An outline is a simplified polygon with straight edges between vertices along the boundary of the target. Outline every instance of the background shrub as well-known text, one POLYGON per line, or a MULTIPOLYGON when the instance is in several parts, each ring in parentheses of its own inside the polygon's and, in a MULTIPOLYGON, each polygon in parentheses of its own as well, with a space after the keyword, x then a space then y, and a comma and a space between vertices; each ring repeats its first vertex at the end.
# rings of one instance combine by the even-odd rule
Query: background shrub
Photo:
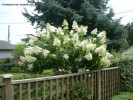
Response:
POLYGON ((74 85, 71 90, 71 96, 74 96, 75 100, 91 100, 91 93, 89 85, 88 85, 85 83, 78 83, 74 84, 74 85))
POLYGON ((111 67, 115 67, 113 66, 117 67, 116 66, 120 68, 121 72, 121 90, 124 91, 133 92, 133 58, 130 56, 129 58, 128 55, 123 55, 116 53, 114 55, 115 58, 111 66, 111 67))
POLYGON ((0 73, 16 72, 14 73, 18 72, 16 73, 23 72, 24 72, 22 68, 18 65, 18 61, 16 59, 12 58, 6 58, 4 59, 0 59, 0 73))

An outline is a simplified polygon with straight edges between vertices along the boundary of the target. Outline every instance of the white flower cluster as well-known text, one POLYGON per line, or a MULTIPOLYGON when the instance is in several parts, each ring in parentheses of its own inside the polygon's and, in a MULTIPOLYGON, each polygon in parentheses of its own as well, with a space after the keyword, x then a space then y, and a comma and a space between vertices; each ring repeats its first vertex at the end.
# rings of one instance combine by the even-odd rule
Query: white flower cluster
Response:
POLYGON ((30 35, 29 38, 29 43, 30 45, 34 45, 34 43, 39 39, 37 37, 30 35))
MULTIPOLYGON (((72 66, 71 62, 81 62, 86 60, 86 62, 96 62, 102 67, 107 67, 110 65, 112 56, 106 49, 106 43, 105 45, 106 39, 106 33, 105 31, 101 32, 98 34, 97 28, 92 31, 90 36, 86 37, 83 36, 87 34, 87 26, 82 26, 84 25, 78 26, 78 25, 76 21, 74 21, 72 26, 72 30, 68 30, 68 23, 65 19, 62 26, 57 28, 49 24, 48 23, 45 30, 45 28, 41 31, 37 30, 36 33, 37 33, 37 37, 33 36, 30 36, 30 39, 28 43, 29 45, 25 48, 23 57, 20 57, 21 61, 20 64, 22 64, 26 63, 29 70, 32 70, 34 66, 34 63, 41 62, 46 64, 42 64, 44 65, 50 65, 46 63, 48 63, 53 64, 54 67, 54 63, 56 63, 51 61, 59 61, 61 65, 60 64, 61 67, 64 66, 64 62, 66 66, 67 65, 72 66), (50 60, 52 59, 57 59, 55 60, 50 60), (96 60, 99 59, 101 60, 96 60), (42 60, 44 61, 39 61, 42 60)), ((85 65, 87 66, 92 66, 88 64, 85 65)), ((55 66, 59 66, 57 65, 55 65, 55 66)))
POLYGON ((69 36, 67 35, 63 37, 65 38, 64 39, 63 44, 65 44, 69 42, 70 40, 69 36))
POLYGON ((56 37, 55 37, 53 42, 53 46, 60 46, 61 44, 60 40, 56 37))
POLYGON ((31 46, 27 46, 29 47, 25 48, 24 53, 26 55, 30 55, 34 54, 38 55, 38 53, 42 52, 42 48, 38 46, 32 46, 34 47, 31 46))
POLYGON ((62 56, 66 59, 68 59, 70 57, 66 54, 65 54, 62 56))
POLYGON ((27 55, 25 56, 21 56, 20 58, 23 64, 24 63, 31 63, 37 60, 35 59, 37 58, 27 55))
POLYGON ((102 66, 107 67, 111 64, 111 60, 110 60, 113 56, 106 50, 106 46, 107 47, 105 43, 106 41, 106 32, 105 31, 101 32, 98 34, 97 33, 97 29, 95 29, 90 33, 96 35, 99 40, 99 41, 101 45, 99 46, 97 46, 96 50, 95 48, 95 53, 97 53, 101 58, 100 62, 102 66))
POLYGON ((43 49, 43 56, 46 57, 47 57, 50 52, 49 50, 43 49))

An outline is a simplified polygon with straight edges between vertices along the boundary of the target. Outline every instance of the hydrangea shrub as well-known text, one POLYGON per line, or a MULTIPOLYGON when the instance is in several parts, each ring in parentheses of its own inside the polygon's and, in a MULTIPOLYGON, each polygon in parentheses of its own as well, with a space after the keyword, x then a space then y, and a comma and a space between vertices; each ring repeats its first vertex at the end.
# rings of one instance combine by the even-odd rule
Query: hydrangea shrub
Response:
POLYGON ((62 69, 69 70, 74 68, 76 69, 81 68, 85 68, 90 70, 102 68, 107 67, 110 65, 112 56, 106 49, 106 32, 104 31, 98 33, 97 29, 95 29, 91 32, 89 36, 87 36, 87 26, 78 26, 77 22, 75 22, 74 20, 71 31, 68 27, 68 23, 65 19, 62 26, 57 28, 53 26, 48 23, 44 29, 42 30, 37 30, 36 32, 37 36, 32 36, 28 37, 30 38, 26 47, 24 50, 24 56, 20 56, 20 65, 24 66, 25 71, 30 71, 34 73, 40 73, 45 69, 49 69, 53 68, 58 69, 62 69))

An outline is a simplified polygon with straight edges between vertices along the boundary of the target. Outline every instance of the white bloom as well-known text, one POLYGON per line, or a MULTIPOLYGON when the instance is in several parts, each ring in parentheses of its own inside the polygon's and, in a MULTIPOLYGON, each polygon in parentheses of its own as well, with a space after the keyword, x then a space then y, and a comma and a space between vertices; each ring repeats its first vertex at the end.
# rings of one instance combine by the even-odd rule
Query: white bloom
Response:
POLYGON ((53 42, 53 46, 60 46, 61 44, 60 40, 56 37, 55 37, 53 42))
POLYGON ((95 52, 99 54, 101 56, 105 56, 106 54, 106 45, 102 45, 94 50, 96 51, 95 52))
POLYGON ((34 43, 39 39, 37 37, 30 35, 29 38, 30 38, 28 42, 30 45, 34 45, 34 43))
POLYGON ((75 61, 79 61, 79 63, 82 59, 81 56, 80 58, 76 58, 75 61))
POLYGON ((31 63, 37 60, 35 59, 37 58, 27 55, 23 56, 20 57, 20 58, 23 63, 28 62, 26 63, 31 63))
POLYGON ((74 32, 72 29, 70 32, 70 36, 73 36, 74 32))
POLYGON ((106 37, 106 33, 107 32, 103 31, 101 32, 96 36, 100 38, 106 37))
POLYGON ((86 35, 87 31, 87 28, 89 27, 81 25, 79 31, 81 33, 83 33, 83 35, 86 35))
POLYGON ((31 51, 33 47, 29 47, 31 46, 28 47, 24 49, 24 54, 27 55, 31 55, 33 53, 31 51))
POLYGON ((86 50, 86 45, 89 43, 88 40, 83 40, 80 44, 83 50, 86 50))
POLYGON ((63 44, 65 44, 69 42, 70 40, 69 36, 67 34, 65 37, 64 35, 64 40, 63 44))
POLYGON ((108 67, 111 63, 110 59, 109 61, 107 57, 102 57, 101 62, 101 63, 103 66, 104 67, 108 67))
POLYGON ((90 52, 86 54, 85 57, 87 60, 92 60, 92 54, 90 52))
POLYGON ((33 68, 33 64, 28 64, 27 68, 28 66, 28 70, 32 70, 33 68))
POLYGON ((75 48, 81 47, 81 45, 80 41, 77 41, 74 45, 75 48))
POLYGON ((20 60, 23 61, 19 63, 21 64, 26 62, 26 60, 24 56, 20 56, 20 60))
POLYGON ((50 37, 50 33, 48 31, 45 36, 46 36, 47 39, 51 38, 50 37))
POLYGON ((102 38, 101 40, 100 38, 100 43, 102 44, 106 42, 106 38, 102 38))
POLYGON ((86 51, 88 52, 95 49, 96 45, 97 44, 89 43, 86 45, 86 51))
POLYGON ((57 34, 64 35, 64 33, 62 29, 62 28, 59 27, 57 30, 57 34))
POLYGON ((24 63, 22 61, 19 61, 18 63, 21 67, 24 63))
POLYGON ((41 31, 37 29, 36 32, 36 34, 39 36, 46 36, 47 31, 46 30, 45 28, 41 31))
POLYGON ((72 29, 76 30, 77 32, 79 29, 78 25, 76 21, 73 21, 72 29))
POLYGON ((47 32, 48 31, 44 28, 42 31, 42 33, 46 34, 47 32))
POLYGON ((108 59, 111 59, 113 56, 111 53, 107 52, 106 51, 106 55, 108 59))
POLYGON ((50 51, 45 49, 43 49, 43 53, 44 57, 48 57, 46 56, 48 55, 50 51))
POLYGON ((25 56, 26 62, 31 63, 37 60, 35 59, 37 58, 30 56, 26 56, 28 55, 25 56))
POLYGON ((52 32, 56 32, 57 28, 53 26, 48 23, 47 23, 46 27, 47 31, 52 32))
POLYGON ((106 41, 106 32, 104 31, 102 32, 100 32, 97 36, 99 39, 100 37, 100 42, 103 43, 107 42, 106 41))
POLYGON ((26 55, 37 54, 41 52, 42 52, 42 48, 38 46, 33 46, 35 47, 27 46, 29 47, 25 48, 24 53, 26 55))
POLYGON ((93 38, 92 40, 93 42, 96 41, 97 38, 93 38))
POLYGON ((75 33, 72 38, 72 39, 73 42, 77 42, 79 38, 79 37, 78 33, 75 33))
MULTIPOLYGON (((88 69, 86 69, 86 71, 91 71, 88 69)), ((90 78, 90 73, 89 76, 90 78)))
POLYGON ((42 52, 42 48, 38 46, 34 46, 34 48, 33 52, 31 51, 33 53, 37 54, 41 52, 42 52))
POLYGON ((92 32, 91 30, 91 34, 97 35, 97 28, 95 28, 92 32))
POLYGON ((69 59, 69 56, 66 54, 65 54, 62 56, 66 59, 69 59))
POLYGON ((41 31, 37 29, 36 31, 35 29, 35 33, 39 36, 41 36, 41 31))
POLYGON ((64 19, 63 24, 64 26, 68 26, 68 22, 64 19))

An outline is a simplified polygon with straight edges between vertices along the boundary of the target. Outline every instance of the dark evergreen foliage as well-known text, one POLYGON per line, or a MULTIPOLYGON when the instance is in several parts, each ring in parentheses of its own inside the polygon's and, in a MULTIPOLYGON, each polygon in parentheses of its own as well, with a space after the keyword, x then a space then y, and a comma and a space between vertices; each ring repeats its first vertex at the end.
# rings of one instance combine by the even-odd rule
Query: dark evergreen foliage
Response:
POLYGON ((125 39, 126 30, 125 30, 123 25, 120 24, 120 19, 112 19, 112 18, 114 15, 113 11, 111 8, 107 7, 107 4, 109 0, 42 0, 40 1, 28 0, 28 2, 33 3, 35 3, 35 10, 33 10, 37 12, 37 14, 33 13, 32 15, 28 13, 28 12, 25 8, 25 12, 23 14, 32 24, 33 26, 36 22, 38 28, 39 27, 41 28, 45 27, 45 23, 49 23, 55 26, 60 26, 65 18, 68 22, 71 27, 74 20, 78 22, 79 25, 87 25, 88 27, 88 33, 94 29, 94 28, 98 28, 99 31, 101 31, 105 30, 107 33, 107 37, 109 40, 108 45, 108 49, 114 49, 118 51, 122 49, 124 46, 122 45, 125 44, 124 37, 125 39), (119 42, 123 42, 123 44, 122 44, 119 42))
POLYGON ((124 27, 126 28, 128 32, 127 41, 130 47, 131 46, 133 45, 133 22, 130 23, 129 23, 124 27))

